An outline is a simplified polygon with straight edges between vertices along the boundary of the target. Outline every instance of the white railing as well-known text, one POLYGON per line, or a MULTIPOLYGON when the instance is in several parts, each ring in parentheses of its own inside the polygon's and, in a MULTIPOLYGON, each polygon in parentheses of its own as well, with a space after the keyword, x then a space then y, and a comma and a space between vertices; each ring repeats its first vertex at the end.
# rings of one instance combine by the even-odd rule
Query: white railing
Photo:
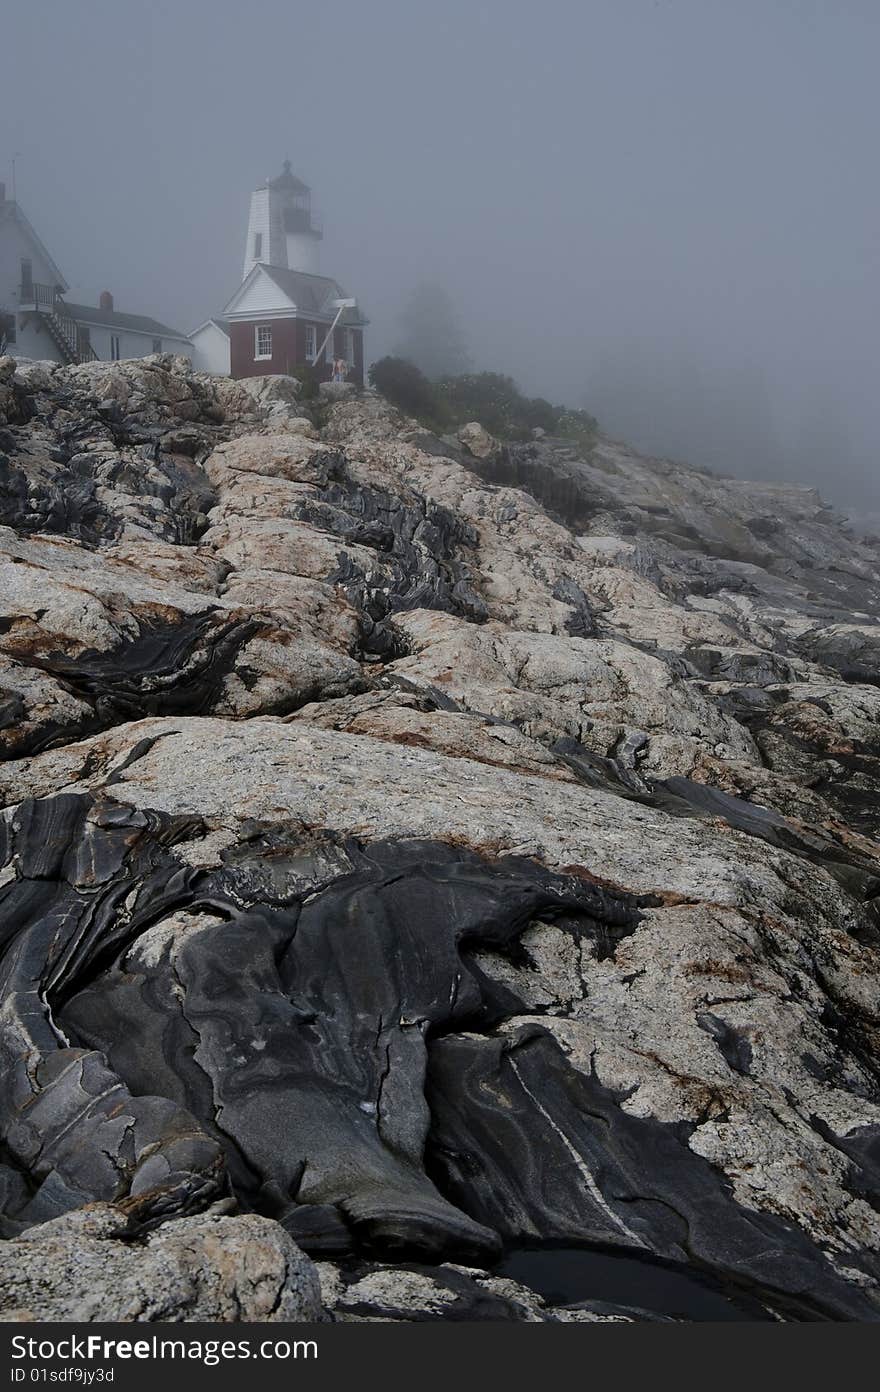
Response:
POLYGON ((30 281, 21 283, 19 294, 19 303, 21 308, 35 307, 42 310, 46 309, 53 310, 57 296, 57 291, 55 287, 30 281))
POLYGON ((79 362, 97 360, 97 355, 91 347, 82 331, 74 320, 68 314, 62 298, 55 287, 35 282, 23 282, 20 287, 19 308, 34 308, 51 320, 57 333, 61 335, 71 355, 79 362))

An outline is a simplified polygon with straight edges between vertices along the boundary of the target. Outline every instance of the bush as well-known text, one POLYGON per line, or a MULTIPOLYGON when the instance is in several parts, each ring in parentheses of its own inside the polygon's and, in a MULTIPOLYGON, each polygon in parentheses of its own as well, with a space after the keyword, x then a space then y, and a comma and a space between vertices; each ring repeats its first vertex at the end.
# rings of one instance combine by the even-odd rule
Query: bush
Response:
POLYGON ((520 440, 529 438, 534 429, 539 428, 548 434, 567 437, 589 447, 597 428, 595 420, 586 412, 557 406, 543 398, 528 398, 521 393, 512 378, 501 374, 484 372, 448 378, 436 385, 438 392, 444 400, 453 419, 459 424, 475 419, 501 440, 520 440))
POLYGON ((470 421, 477 421, 499 440, 508 441, 529 439, 534 429, 539 428, 548 434, 567 438, 586 451, 592 446, 598 425, 589 412, 554 405, 545 399, 524 397, 511 377, 492 372, 470 373, 447 377, 434 384, 412 363, 402 357, 388 356, 373 363, 369 371, 369 382, 389 401, 407 414, 415 417, 428 428, 440 432, 455 429, 470 421))
POLYGON ((419 368, 404 358, 393 356, 387 356, 371 364, 368 375, 371 385, 396 407, 432 428, 445 429, 449 422, 445 421, 443 408, 435 388, 419 368))
POLYGON ((491 433, 499 438, 523 437, 528 432, 521 418, 520 404, 523 400, 512 378, 498 373, 483 372, 475 374, 471 373, 446 378, 437 384, 437 392, 445 402, 451 416, 458 425, 473 420, 478 421, 491 433))
POLYGON ((559 412, 555 433, 570 440, 587 452, 595 442, 595 438, 598 431, 598 423, 595 417, 585 410, 570 408, 564 408, 559 412))

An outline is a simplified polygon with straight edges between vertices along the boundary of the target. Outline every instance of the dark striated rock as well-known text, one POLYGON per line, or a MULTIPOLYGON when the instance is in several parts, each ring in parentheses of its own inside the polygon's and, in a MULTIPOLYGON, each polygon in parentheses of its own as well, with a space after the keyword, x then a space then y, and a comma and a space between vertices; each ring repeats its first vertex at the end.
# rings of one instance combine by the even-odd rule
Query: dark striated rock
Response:
POLYGON ((50 478, 29 475, 6 455, 0 454, 0 525, 13 527, 23 533, 45 532, 72 536, 93 544, 102 539, 111 539, 118 533, 120 524, 96 498, 96 485, 93 479, 83 477, 70 468, 52 468, 50 478))
POLYGON ((98 1052, 69 1043, 54 1023, 66 1000, 123 942, 175 905, 186 892, 187 873, 169 852, 175 840, 192 832, 192 822, 140 813, 113 803, 95 804, 90 798, 74 795, 23 805, 0 832, 0 862, 15 862, 16 874, 0 891, 1 956, 0 988, 6 1023, 0 1042, 0 1140, 27 1183, 28 1200, 6 1216, 17 1223, 36 1223, 93 1200, 156 1191, 152 1215, 181 1214, 210 1202, 223 1188, 222 1152, 216 1142, 173 1102, 154 1095, 133 1097, 98 1052))
POLYGON ((798 650, 813 661, 833 669, 848 682, 880 685, 880 630, 875 629, 828 626, 816 626, 798 640, 798 650))
POLYGON ((39 1066, 24 1075, 18 1053, 9 1054, 3 1141, 35 1187, 34 1198, 11 1218, 31 1222, 85 1201, 157 1188, 157 1204, 177 1211, 217 1190, 217 1144, 224 1145, 234 1188, 243 1202, 279 1216, 296 1236, 320 1248, 325 1227, 335 1247, 343 1224, 353 1240, 390 1251, 486 1253, 498 1239, 446 1203, 421 1169, 428 1115, 422 1092, 427 1042, 439 1031, 487 1024, 519 1003, 485 978, 470 956, 479 946, 514 952, 518 936, 535 916, 561 920, 573 934, 621 931, 637 922, 635 903, 576 877, 555 875, 526 860, 485 861, 472 853, 423 842, 361 846, 267 830, 225 856, 225 869, 200 875, 176 861, 170 847, 194 826, 78 795, 24 804, 5 826, 3 864, 14 861, 17 877, 3 889, 5 1001, 39 1066), (162 937, 162 926, 173 912, 185 918, 162 937), (17 1005, 35 991, 44 1009, 17 1005), (69 1118, 81 1110, 72 1151, 69 1118), (60 1048, 51 1019, 71 1042, 60 1048), (122 1113, 115 1134, 107 1118, 122 1113))
POLYGON ((17 743, 16 754, 34 753, 55 743, 61 735, 70 740, 146 714, 193 714, 208 709, 214 702, 242 647, 262 628, 258 618, 232 618, 211 608, 206 613, 179 617, 177 621, 162 623, 157 618, 138 620, 138 636, 106 652, 87 651, 73 658, 60 653, 43 655, 14 648, 12 654, 22 666, 40 670, 56 678, 64 689, 75 695, 93 713, 71 726, 46 725, 29 740, 17 743))
POLYGON ((718 705, 750 730, 766 764, 802 778, 822 796, 844 823, 856 831, 875 838, 880 836, 880 803, 876 795, 880 773, 880 738, 874 718, 862 723, 855 733, 824 698, 800 687, 792 691, 784 685, 767 688, 744 685, 723 691, 718 705))
MULTIPOLYGON (((230 1184, 240 1204, 277 1218, 308 1251, 366 1250, 486 1259, 505 1241, 536 1238, 616 1245, 700 1267, 754 1290, 769 1307, 801 1317, 873 1318, 872 1303, 841 1282, 817 1249, 792 1226, 739 1208, 717 1175, 670 1126, 628 1116, 611 1090, 570 1067, 552 1038, 534 1027, 493 1035, 524 1003, 477 965, 479 952, 521 955, 520 935, 536 919, 554 923, 604 956, 638 923, 637 901, 518 858, 487 859, 434 842, 359 843, 266 826, 224 853, 221 869, 197 872, 178 859, 174 845, 200 831, 197 823, 70 794, 23 804, 3 825, 2 863, 16 868, 2 895, 3 1101, 0 1136, 22 1182, 5 1185, 10 1231, 98 1199, 138 1198, 142 1224, 202 1207, 230 1184)), ((747 1069, 746 1046, 709 1013, 702 1024, 747 1069)))
MULTIPOLYGON (((657 781, 652 787, 653 803, 673 812, 681 811, 720 817, 730 826, 824 867, 847 888, 852 895, 872 907, 880 894, 880 867, 863 849, 845 844, 842 837, 836 838, 822 827, 799 826, 771 809, 690 779, 676 777, 657 781)), ((876 922, 880 928, 880 912, 876 922)))
POLYGON ((573 1070, 553 1039, 540 1030, 529 1026, 502 1040, 450 1038, 439 1042, 430 1055, 428 1094, 433 1124, 429 1139, 429 1161, 447 1189, 472 1215, 512 1240, 551 1238, 651 1253, 674 1261, 693 1263, 758 1294, 769 1307, 799 1318, 879 1319, 880 1312, 873 1302, 840 1279, 822 1254, 793 1226, 736 1206, 711 1166, 691 1152, 672 1128, 626 1114, 617 1098, 594 1077, 573 1070))
POLYGON ((336 477, 297 511, 301 519, 346 541, 377 552, 375 569, 368 573, 346 552, 340 554, 339 567, 329 580, 340 587, 361 615, 363 652, 386 658, 400 655, 400 642, 393 629, 393 614, 415 609, 434 609, 456 614, 476 623, 487 617, 486 606, 473 588, 471 570, 463 554, 476 543, 476 533, 444 507, 416 495, 407 501, 383 491, 357 484, 341 467, 336 477))
POLYGON ((555 584, 552 591, 553 598, 570 605, 573 611, 566 622, 566 629, 572 636, 589 638, 597 636, 598 630, 590 602, 583 590, 576 582, 567 577, 561 577, 555 584))
POLYGON ((557 517, 575 529, 586 528, 594 517, 614 504, 612 495, 593 479, 587 480, 572 463, 577 457, 574 451, 558 442, 542 441, 506 445, 487 457, 468 459, 468 467, 488 483, 517 487, 529 492, 544 505, 550 515, 557 517))

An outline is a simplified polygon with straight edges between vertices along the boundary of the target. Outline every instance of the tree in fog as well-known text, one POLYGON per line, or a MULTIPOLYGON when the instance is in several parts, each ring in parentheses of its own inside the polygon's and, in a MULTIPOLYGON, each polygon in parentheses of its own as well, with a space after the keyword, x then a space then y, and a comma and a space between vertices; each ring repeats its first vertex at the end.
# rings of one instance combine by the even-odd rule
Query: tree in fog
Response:
POLYGON ((433 380, 468 372, 472 365, 465 338, 455 306, 448 292, 439 284, 425 281, 419 284, 410 292, 400 316, 401 335, 395 350, 396 354, 416 364, 427 377, 433 380))

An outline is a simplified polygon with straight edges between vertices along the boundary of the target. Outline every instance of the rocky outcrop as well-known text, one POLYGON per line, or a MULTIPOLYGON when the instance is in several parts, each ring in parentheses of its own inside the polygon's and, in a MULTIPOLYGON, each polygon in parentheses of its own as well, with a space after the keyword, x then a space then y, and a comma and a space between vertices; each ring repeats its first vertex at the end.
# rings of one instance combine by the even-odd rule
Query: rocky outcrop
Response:
POLYGON ((138 1236, 132 1213, 109 1205, 95 1204, 31 1229, 24 1238, 0 1244, 0 1321, 62 1320, 79 1322, 230 1321, 314 1321, 325 1317, 316 1268, 277 1225, 254 1214, 223 1218, 206 1215, 171 1220, 150 1236, 138 1236))
POLYGON ((0 362, 0 935, 0 1213, 8 1262, 29 1242, 100 1243, 119 1265, 118 1302, 31 1274, 6 1305, 36 1318, 259 1318, 236 1262, 242 1224, 258 1224, 270 1274, 259 1280, 281 1310, 292 1241, 318 1259, 332 1318, 577 1320, 651 1318, 877 1319, 880 1314, 880 953, 878 820, 880 556, 807 490, 744 484, 638 456, 602 438, 587 458, 552 438, 501 449, 480 427, 438 441, 367 393, 322 400, 310 420, 288 378, 243 385, 194 375, 177 359, 70 368, 0 362), (165 1313, 131 1295, 165 1243, 180 1266, 165 1313), (137 1229, 77 1227, 136 1207, 137 1229))
POLYGON ((430 1266, 408 1263, 392 1266, 359 1262, 341 1268, 323 1260, 317 1264, 325 1307, 330 1318, 337 1323, 384 1322, 446 1322, 481 1321, 524 1323, 629 1323, 665 1319, 647 1310, 617 1305, 610 1301, 585 1300, 558 1307, 531 1289, 509 1278, 451 1263, 430 1266))

